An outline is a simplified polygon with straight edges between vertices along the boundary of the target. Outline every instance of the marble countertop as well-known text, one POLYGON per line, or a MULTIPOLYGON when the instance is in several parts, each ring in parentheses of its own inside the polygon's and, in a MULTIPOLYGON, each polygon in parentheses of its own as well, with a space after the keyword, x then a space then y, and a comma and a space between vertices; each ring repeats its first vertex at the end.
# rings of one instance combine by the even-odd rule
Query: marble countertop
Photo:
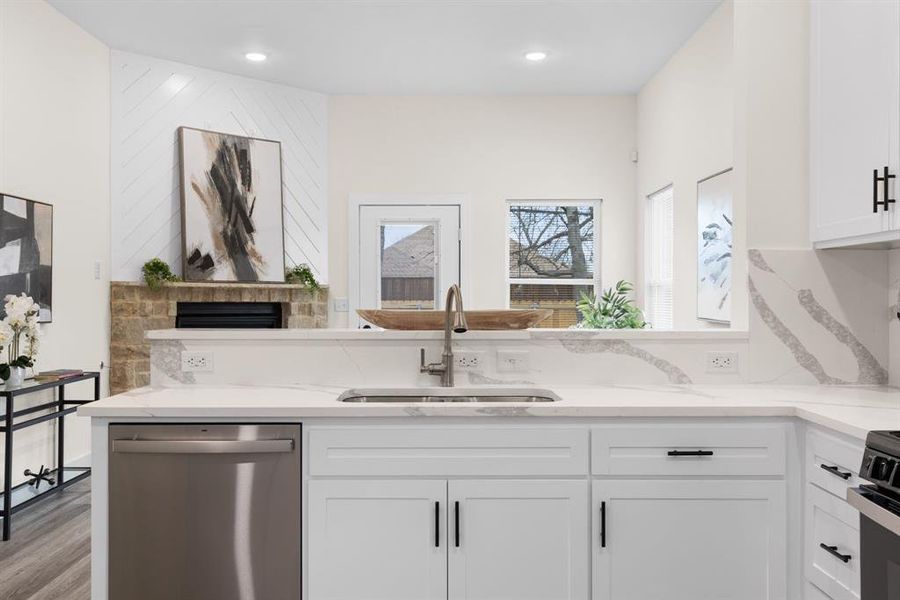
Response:
POLYGON ((378 404, 341 403, 336 399, 346 388, 304 385, 264 386, 193 386, 161 388, 141 388, 79 407, 78 415, 101 418, 223 418, 246 419, 271 418, 447 417, 661 418, 672 417, 797 417, 860 439, 870 430, 883 429, 900 430, 900 388, 872 386, 777 386, 755 385, 711 386, 700 385, 644 386, 546 386, 562 399, 552 403, 480 404, 470 403, 426 404, 402 403, 378 404))

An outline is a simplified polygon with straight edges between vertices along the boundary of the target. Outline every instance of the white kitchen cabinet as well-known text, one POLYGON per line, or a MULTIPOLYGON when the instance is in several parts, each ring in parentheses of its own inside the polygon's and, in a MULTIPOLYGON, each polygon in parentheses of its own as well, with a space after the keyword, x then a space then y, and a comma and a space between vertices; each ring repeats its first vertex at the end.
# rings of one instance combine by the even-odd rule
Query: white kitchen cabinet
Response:
POLYGON ((785 552, 786 518, 784 482, 775 480, 748 481, 734 480, 598 480, 593 482, 592 507, 593 598, 598 600, 773 600, 786 598, 786 561, 785 552))
MULTIPOLYGON (((818 247, 834 247, 889 241, 899 236, 890 229, 900 227, 897 203, 874 211, 873 195, 884 201, 883 183, 873 181, 875 169, 881 177, 886 166, 891 175, 897 175, 900 162, 900 14, 900 0, 814 0, 811 5, 810 110, 810 195, 811 237, 818 247)), ((889 181, 889 196, 896 199, 895 179, 889 181)))
POLYGON ((807 579, 834 600, 859 600, 861 587, 859 513, 846 502, 813 485, 808 485, 806 497, 805 554, 806 563, 805 570, 807 579))
POLYGON ((339 481, 323 480, 310 482, 308 490, 308 547, 305 552, 309 562, 309 596, 311 600, 430 600, 447 599, 446 480, 371 481, 339 481))
POLYGON ((309 483, 308 518, 309 596, 311 600, 429 600, 433 599, 500 600, 587 600, 589 564, 588 487, 587 481, 505 480, 438 481, 434 480, 314 480, 309 483))
MULTIPOLYGON (((812 588, 830 600, 860 600, 860 547, 859 514, 846 500, 847 489, 867 483, 858 476, 865 447, 860 443, 810 427, 806 433, 805 456, 806 468, 804 546, 805 575, 812 588)), ((809 596, 816 597, 813 591, 809 596)))
POLYGON ((588 486, 587 481, 490 481, 449 481, 449 510, 451 541, 449 549, 449 600, 586 600, 588 596, 589 561, 588 486))

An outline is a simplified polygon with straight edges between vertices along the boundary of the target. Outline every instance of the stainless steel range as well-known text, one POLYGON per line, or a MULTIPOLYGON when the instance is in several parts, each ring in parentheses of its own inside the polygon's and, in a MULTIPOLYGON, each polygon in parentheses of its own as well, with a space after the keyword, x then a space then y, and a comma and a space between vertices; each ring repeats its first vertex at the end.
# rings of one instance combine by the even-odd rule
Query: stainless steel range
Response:
POLYGON ((900 431, 877 431, 869 433, 859 475, 873 484, 848 489, 847 498, 850 504, 860 511, 861 559, 861 595, 863 600, 900 600, 900 431))

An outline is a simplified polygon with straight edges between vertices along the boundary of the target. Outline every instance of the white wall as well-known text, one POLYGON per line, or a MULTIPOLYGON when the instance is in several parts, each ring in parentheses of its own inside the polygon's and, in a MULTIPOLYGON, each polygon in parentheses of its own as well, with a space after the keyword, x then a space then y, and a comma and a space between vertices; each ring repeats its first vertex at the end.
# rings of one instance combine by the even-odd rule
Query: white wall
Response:
MULTIPOLYGON (((733 10, 732 2, 724 2, 686 43, 640 91, 637 98, 637 136, 639 156, 637 171, 637 236, 641 240, 646 196, 668 185, 673 185, 675 203, 674 218, 674 276, 673 293, 675 329, 696 329, 710 326, 709 322, 697 319, 697 181, 733 166, 734 136, 734 89, 732 71, 733 10)), ((733 279, 732 327, 744 329, 747 322, 746 295, 736 288, 743 288, 744 280, 739 271, 733 279)), ((638 244, 638 280, 643 281, 643 246, 638 244)), ((736 263, 744 260, 744 249, 735 248, 736 263)), ((736 228, 746 228, 745 220, 736 220, 736 228)), ((736 215, 743 214, 743 207, 734 206, 736 215)))
POLYGON ((112 111, 112 271, 114 280, 139 280, 141 264, 157 256, 167 261, 177 273, 181 273, 181 238, 179 161, 176 129, 186 126, 282 141, 285 252, 288 265, 308 263, 322 282, 327 282, 327 137, 327 99, 320 94, 144 56, 115 51, 112 55, 111 107, 112 111))
MULTIPOLYGON (((468 194, 471 198, 472 262, 465 296, 468 308, 497 308, 505 306, 506 199, 603 199, 602 220, 601 265, 603 284, 635 277, 634 194, 634 165, 629 158, 635 144, 635 100, 633 96, 610 97, 439 97, 332 96, 329 105, 329 251, 330 297, 348 296, 347 204, 350 193, 468 194)), ((347 326, 347 313, 332 314, 331 327, 347 326)))
POLYGON ((808 172, 809 2, 736 2, 734 9, 734 51, 736 100, 735 117, 737 191, 744 193, 748 214, 747 247, 782 249, 796 248, 809 249, 808 172))
MULTIPOLYGON (((38 370, 66 367, 96 369, 108 356, 109 300, 109 49, 43 2, 0 2, 0 191, 54 204, 53 273, 53 323, 41 326, 45 335, 37 365, 38 370), (94 263, 100 264, 100 279, 94 279, 94 263)), ((54 429, 48 424, 17 432, 14 471, 19 480, 23 469, 53 464, 54 429)), ((67 456, 74 458, 89 453, 89 431, 87 419, 67 418, 67 456)), ((86 385, 68 394, 73 398, 87 398, 90 391, 86 385)))

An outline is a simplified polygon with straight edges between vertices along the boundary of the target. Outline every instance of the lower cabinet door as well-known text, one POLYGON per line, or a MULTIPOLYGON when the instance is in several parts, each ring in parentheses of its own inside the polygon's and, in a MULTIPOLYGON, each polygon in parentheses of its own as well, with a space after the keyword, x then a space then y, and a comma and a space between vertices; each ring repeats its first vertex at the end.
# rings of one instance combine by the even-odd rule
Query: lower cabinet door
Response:
POLYGON ((589 560, 588 483, 583 481, 450 481, 448 485, 449 575, 449 600, 587 600, 589 592, 589 560))
POLYGON ((784 600, 786 596, 786 558, 785 551, 786 517, 784 485, 783 481, 683 481, 606 480, 593 482, 593 600, 784 600))
POLYGON ((408 481, 323 481, 311 481, 308 490, 308 548, 303 551, 309 562, 309 599, 314 600, 446 600, 447 580, 446 481, 422 480, 408 481))

